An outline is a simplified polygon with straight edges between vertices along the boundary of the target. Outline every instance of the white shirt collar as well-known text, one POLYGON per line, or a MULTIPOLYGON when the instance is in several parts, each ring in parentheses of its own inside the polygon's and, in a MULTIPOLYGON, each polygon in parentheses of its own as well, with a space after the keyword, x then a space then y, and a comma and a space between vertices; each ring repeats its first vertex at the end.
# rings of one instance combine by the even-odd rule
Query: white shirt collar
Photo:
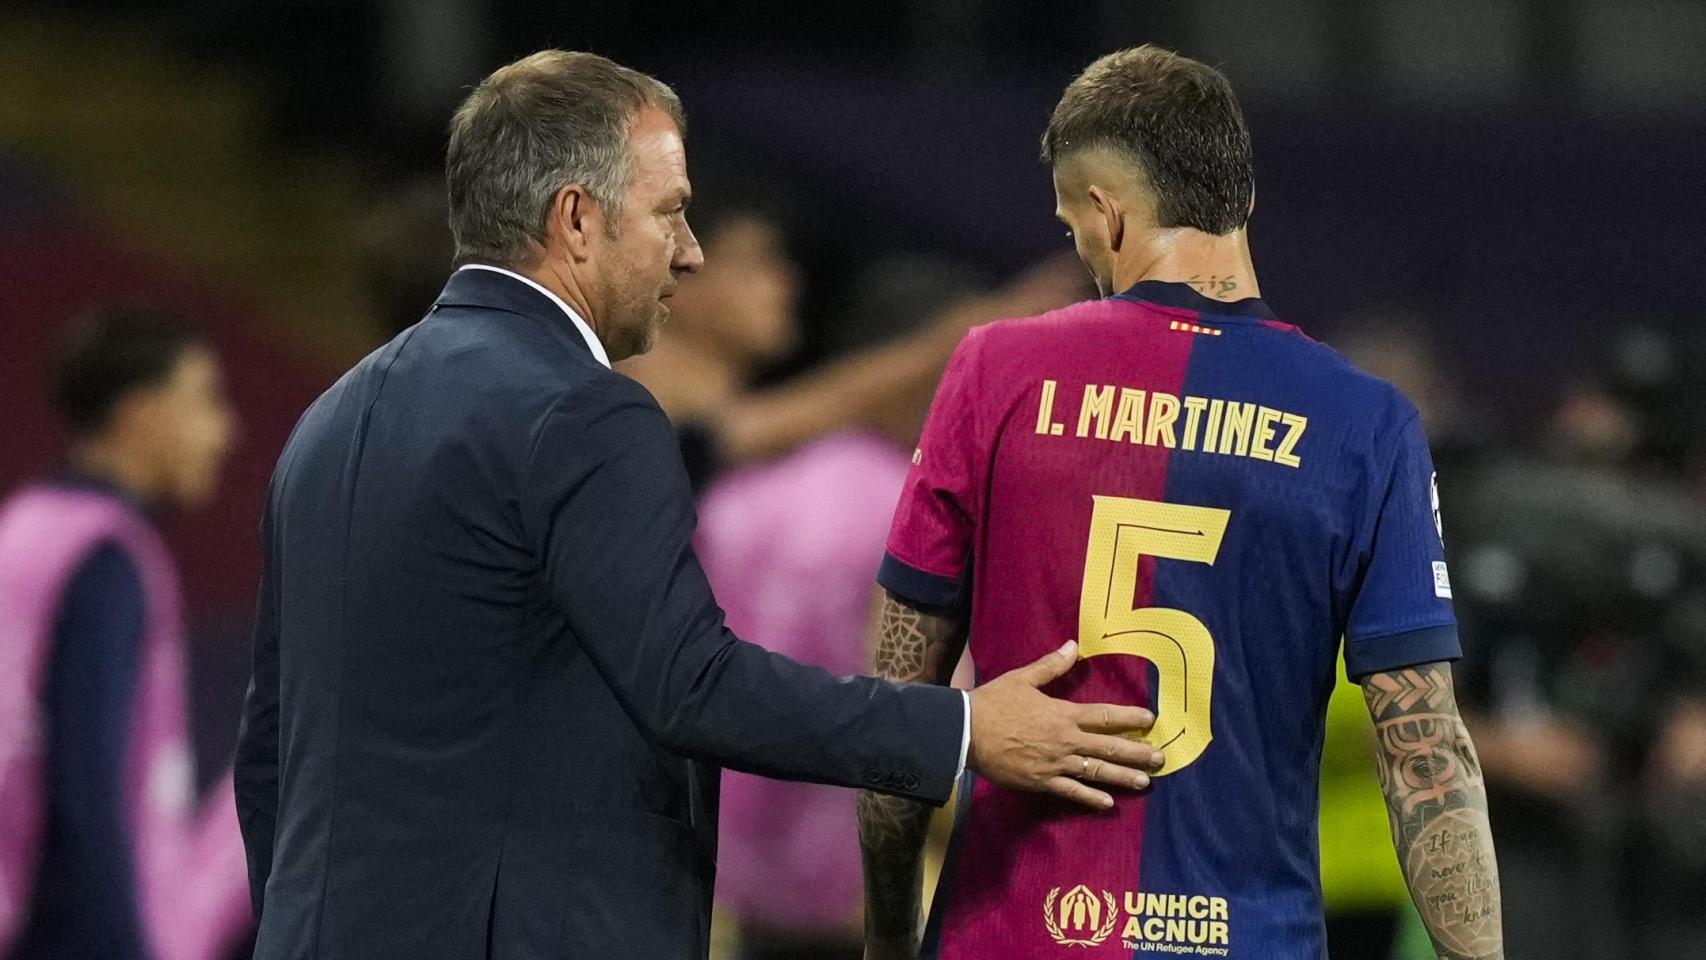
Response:
POLYGON ((466 264, 458 270, 474 269, 494 272, 510 277, 527 285, 547 297, 567 315, 581 335, 595 359, 605 367, 610 368, 611 364, 605 349, 585 320, 557 295, 532 279, 510 270, 495 266, 483 264, 466 264))

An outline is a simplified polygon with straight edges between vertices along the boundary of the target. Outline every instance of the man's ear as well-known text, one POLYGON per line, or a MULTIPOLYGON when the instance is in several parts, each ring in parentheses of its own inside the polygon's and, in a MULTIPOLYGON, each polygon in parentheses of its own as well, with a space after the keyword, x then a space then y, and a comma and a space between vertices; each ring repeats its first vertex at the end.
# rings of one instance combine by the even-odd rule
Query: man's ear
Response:
POLYGON ((1120 251, 1123 238, 1126 213, 1121 202, 1098 185, 1093 184, 1088 187, 1088 195, 1094 210, 1103 219, 1108 238, 1110 251, 1116 253, 1120 251))
POLYGON ((557 232, 569 257, 577 262, 584 262, 590 255, 590 247, 595 234, 603 231, 602 212, 583 187, 572 184, 561 188, 553 198, 547 233, 557 232))

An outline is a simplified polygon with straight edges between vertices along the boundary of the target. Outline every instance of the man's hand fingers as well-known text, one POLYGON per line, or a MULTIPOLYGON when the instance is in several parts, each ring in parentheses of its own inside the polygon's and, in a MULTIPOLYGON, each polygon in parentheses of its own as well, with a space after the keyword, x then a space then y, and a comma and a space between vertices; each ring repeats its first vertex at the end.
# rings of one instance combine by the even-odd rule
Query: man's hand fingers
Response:
POLYGON ((1083 781, 1100 783, 1127 789, 1142 790, 1150 784, 1149 772, 1095 758, 1071 757, 1066 763, 1065 775, 1075 777, 1083 781))
POLYGON ((1021 669, 1024 678, 1032 687, 1041 687, 1063 675, 1073 666, 1077 658, 1077 641, 1068 641, 1065 645, 1021 669))
POLYGON ((1137 769, 1155 770, 1160 768, 1164 762, 1162 751, 1147 743, 1116 736, 1089 734, 1076 748, 1077 753, 1083 756, 1137 769))
POLYGON ((1108 704, 1086 704, 1079 708, 1076 721, 1081 730, 1092 733, 1108 734, 1147 733, 1154 723, 1154 714, 1146 708, 1108 704))
POLYGON ((1064 776, 1056 776, 1045 782, 1043 786, 1045 791, 1067 800, 1095 809, 1110 809, 1113 805, 1113 798, 1105 792, 1092 788, 1073 778, 1064 776))

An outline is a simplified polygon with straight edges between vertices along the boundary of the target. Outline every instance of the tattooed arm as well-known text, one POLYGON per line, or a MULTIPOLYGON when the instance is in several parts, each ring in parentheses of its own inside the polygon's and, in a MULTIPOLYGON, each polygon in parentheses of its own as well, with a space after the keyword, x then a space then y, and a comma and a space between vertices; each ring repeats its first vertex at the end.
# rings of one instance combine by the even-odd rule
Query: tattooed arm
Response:
MULTIPOLYGON (((865 880, 866 958, 911 958, 916 954, 922 893, 923 848, 932 809, 921 803, 871 792, 860 792, 858 799, 858 819, 865 880)), ((964 647, 966 636, 965 623, 958 618, 928 614, 911 607, 885 592, 882 597, 875 657, 877 676, 894 681, 947 684, 964 647)))
POLYGON ((1435 663, 1368 676, 1361 683, 1377 733, 1376 768, 1388 808, 1394 843, 1407 883, 1441 960, 1500 960, 1504 957, 1498 877, 1480 764, 1456 705, 1449 663, 1435 663))
MULTIPOLYGON (((1050 698, 1040 688, 1064 675, 1076 661, 1077 643, 1069 642, 1040 659, 983 683, 968 695, 967 767, 989 783, 1005 788, 1047 793, 1096 810, 1113 807, 1114 798, 1091 783, 1141 790, 1165 759, 1160 751, 1131 737, 1149 731, 1155 715, 1141 707, 1100 703, 1084 704, 1050 698)), ((922 880, 922 850, 930 809, 913 801, 867 792, 858 797, 858 816, 866 882, 866 960, 909 960, 917 954, 922 880)), ((967 627, 958 617, 928 614, 887 593, 883 594, 874 662, 879 676, 892 681, 946 684, 963 650, 967 627)))

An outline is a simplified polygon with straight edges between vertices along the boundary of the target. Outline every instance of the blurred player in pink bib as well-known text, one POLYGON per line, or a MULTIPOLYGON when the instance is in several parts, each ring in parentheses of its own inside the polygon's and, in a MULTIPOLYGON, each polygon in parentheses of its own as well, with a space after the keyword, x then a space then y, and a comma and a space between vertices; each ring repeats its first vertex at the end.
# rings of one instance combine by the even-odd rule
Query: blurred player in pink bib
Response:
POLYGON ((183 689, 186 670, 176 569, 152 523, 158 510, 198 504, 211 495, 235 428, 213 350, 169 316, 119 309, 90 317, 73 331, 55 374, 55 400, 74 437, 66 472, 54 481, 27 486, 0 504, 0 955, 39 960, 210 960, 221 955, 250 923, 243 852, 229 777, 197 803, 183 689))

